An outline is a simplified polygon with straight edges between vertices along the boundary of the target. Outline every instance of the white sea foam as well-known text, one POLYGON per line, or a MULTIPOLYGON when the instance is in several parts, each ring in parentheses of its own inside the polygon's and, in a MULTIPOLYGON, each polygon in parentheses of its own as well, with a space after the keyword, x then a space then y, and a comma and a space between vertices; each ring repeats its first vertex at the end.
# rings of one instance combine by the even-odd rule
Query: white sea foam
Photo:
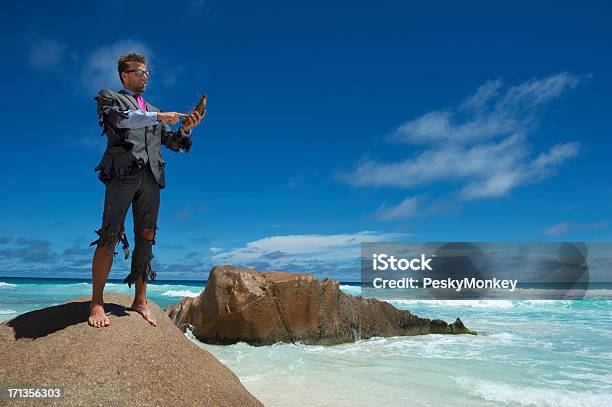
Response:
MULTIPOLYGON (((328 355, 332 357, 352 357, 367 360, 371 358, 378 359, 392 359, 397 360, 413 358, 416 354, 419 358, 432 359, 463 359, 480 360, 485 357, 481 351, 481 347, 469 343, 469 339, 463 336, 429 335, 425 336, 372 337, 368 339, 332 346, 293 344, 302 348, 301 352, 308 354, 315 354, 328 355)), ((485 343, 492 343, 498 342, 494 339, 485 343)), ((482 337, 479 341, 486 341, 482 337)), ((508 343, 512 340, 507 337, 508 343)))
POLYGON ((492 341, 495 345, 504 344, 514 344, 519 341, 523 339, 518 335, 514 333, 506 332, 499 332, 491 334, 485 334, 479 333, 479 339, 488 340, 492 341))
POLYGON ((341 284, 339 287, 341 290, 342 291, 348 294, 355 295, 361 295, 361 287, 358 286, 344 285, 341 284))
MULTIPOLYGON (((164 291, 162 290, 180 292, 175 289, 183 287, 191 287, 183 285, 163 284, 154 284, 152 283, 147 286, 148 291, 164 291)), ((90 282, 79 282, 81 283, 76 283, 62 284, 63 287, 91 287, 92 283, 90 282)), ((105 285, 106 288, 123 288, 128 289, 127 284, 123 283, 115 283, 107 282, 105 285)))
POLYGON ((527 386, 522 386, 485 380, 471 379, 466 377, 454 378, 458 384, 471 395, 476 396, 488 401, 499 402, 505 404, 511 402, 523 406, 582 406, 586 407, 591 406, 608 406, 612 405, 612 394, 598 394, 591 392, 584 392, 570 391, 563 388, 546 388, 527 386))
MULTIPOLYGON (((578 300, 563 300, 541 299, 507 300, 497 300, 493 299, 487 300, 445 300, 425 299, 403 300, 392 300, 390 299, 386 301, 401 308, 417 305, 446 307, 453 308, 473 308, 506 309, 516 308, 535 309, 549 308, 560 309, 570 309, 581 302, 578 300)), ((597 300, 604 302, 601 306, 607 309, 611 304, 607 304, 610 300, 597 300)))
POLYGON ((0 282, 0 288, 9 288, 18 286, 16 284, 12 284, 4 282, 0 282))
POLYGON ((392 304, 409 305, 413 305, 417 304, 422 305, 431 305, 451 307, 489 308, 505 309, 515 307, 513 301, 509 300, 388 300, 386 301, 392 304))
POLYGON ((189 324, 184 334, 188 339, 196 343, 196 344, 199 343, 198 339, 192 334, 193 326, 189 324))
POLYGON ((5 315, 17 313, 17 311, 11 310, 0 310, 0 315, 5 315))
POLYGON ((612 384, 612 373, 607 374, 599 375, 592 373, 586 373, 568 372, 564 374, 569 377, 574 379, 594 381, 600 382, 608 384, 612 384))
POLYGON ((160 295, 175 297, 196 297, 200 295, 200 294, 201 293, 192 291, 186 290, 169 290, 160 295))

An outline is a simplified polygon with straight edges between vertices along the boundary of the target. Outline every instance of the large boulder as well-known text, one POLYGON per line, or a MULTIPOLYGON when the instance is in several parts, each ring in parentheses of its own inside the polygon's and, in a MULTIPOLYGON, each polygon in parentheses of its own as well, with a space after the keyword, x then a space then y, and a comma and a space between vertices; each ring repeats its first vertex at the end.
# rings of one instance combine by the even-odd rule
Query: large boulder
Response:
POLYGON ((205 289, 197 298, 186 297, 175 305, 168 305, 164 310, 182 331, 191 328, 193 335, 203 342, 213 344, 230 344, 242 341, 255 345, 265 345, 280 342, 301 342, 305 344, 320 344, 331 345, 379 336, 419 335, 433 333, 450 334, 475 333, 464 326, 460 319, 449 325, 445 321, 420 318, 407 311, 399 310, 387 302, 348 295, 339 290, 340 282, 326 278, 320 282, 310 274, 271 271, 267 272, 233 266, 221 265, 211 270, 205 289))
MULTIPOLYGON (((109 314, 110 326, 103 328, 94 328, 88 325, 89 297, 75 298, 64 304, 26 313, 0 324, 0 384, 13 388, 64 388, 64 399, 55 399, 58 405, 83 406, 263 406, 242 385, 236 375, 209 353, 187 339, 157 305, 149 301, 152 311, 158 322, 155 328, 135 312, 127 309, 131 303, 131 297, 121 294, 107 293, 105 311, 109 314)), ((42 405, 44 400, 28 399, 18 405, 42 405)))

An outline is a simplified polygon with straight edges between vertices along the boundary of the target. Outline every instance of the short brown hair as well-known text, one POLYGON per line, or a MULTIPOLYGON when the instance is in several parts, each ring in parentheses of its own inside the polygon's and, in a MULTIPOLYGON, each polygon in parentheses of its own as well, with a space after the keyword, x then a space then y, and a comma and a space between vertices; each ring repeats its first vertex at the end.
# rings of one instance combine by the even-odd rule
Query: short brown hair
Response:
POLYGON ((118 67, 117 67, 120 79, 123 84, 123 81, 121 77, 121 73, 129 69, 131 62, 137 62, 141 63, 146 64, 146 57, 142 55, 138 54, 132 52, 126 55, 121 55, 118 60, 118 67))

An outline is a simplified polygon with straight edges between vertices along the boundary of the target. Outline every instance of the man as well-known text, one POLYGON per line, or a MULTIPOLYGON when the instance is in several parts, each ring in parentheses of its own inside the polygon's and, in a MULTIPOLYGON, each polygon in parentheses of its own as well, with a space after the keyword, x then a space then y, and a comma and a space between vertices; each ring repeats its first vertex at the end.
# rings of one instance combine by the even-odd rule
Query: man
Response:
POLYGON ((119 57, 117 69, 124 88, 118 92, 103 89, 96 97, 99 123, 108 139, 106 151, 95 171, 100 171, 99 178, 105 185, 105 201, 101 229, 96 231, 100 238, 89 245, 97 244, 92 263, 93 290, 88 323, 94 327, 107 327, 110 322, 104 311, 103 290, 111 268, 118 240, 122 241, 125 259, 129 258, 129 244, 124 231, 124 223, 128 208, 132 205, 135 247, 132 254, 131 271, 124 281, 129 287, 135 283, 135 295, 131 309, 139 313, 153 326, 157 324, 148 306, 146 296, 147 278, 155 279, 156 274, 151 267, 160 201, 160 190, 165 187, 164 161, 161 152, 161 144, 176 152, 187 152, 192 148, 191 129, 199 124, 205 114, 195 111, 188 115, 175 112, 164 112, 144 101, 142 95, 145 91, 150 74, 146 66, 146 57, 133 53, 119 57), (172 131, 169 125, 178 123, 180 116, 184 116, 180 130, 172 131))

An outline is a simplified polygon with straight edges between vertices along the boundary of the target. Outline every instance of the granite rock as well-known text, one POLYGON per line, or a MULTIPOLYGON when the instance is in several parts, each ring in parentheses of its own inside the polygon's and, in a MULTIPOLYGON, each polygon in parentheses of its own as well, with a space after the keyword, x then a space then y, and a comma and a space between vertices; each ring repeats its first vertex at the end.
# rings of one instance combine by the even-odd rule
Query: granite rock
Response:
POLYGON ((217 360, 214 356, 185 337, 156 304, 149 300, 152 311, 158 322, 156 327, 152 326, 137 313, 128 309, 132 300, 129 295, 105 293, 105 310, 110 320, 110 326, 103 328, 92 328, 87 322, 90 296, 75 298, 63 304, 26 313, 0 324, 0 382, 4 386, 20 388, 63 388, 65 397, 53 403, 33 399, 19 402, 14 405, 129 406, 263 406, 260 402, 245 389, 235 374, 217 360))
POLYGON ((407 311, 397 309, 387 302, 374 299, 348 295, 340 290, 340 282, 326 278, 319 282, 313 275, 307 274, 271 271, 265 272, 233 266, 221 265, 211 270, 205 289, 198 297, 186 297, 176 304, 167 306, 164 310, 181 330, 191 329, 194 336, 203 342, 213 344, 228 344, 244 342, 254 345, 267 345, 279 342, 301 342, 305 344, 316 344, 331 345, 379 336, 398 336, 436 333, 449 334, 476 333, 466 328, 459 318, 452 325, 437 319, 432 320, 418 317, 407 311))

